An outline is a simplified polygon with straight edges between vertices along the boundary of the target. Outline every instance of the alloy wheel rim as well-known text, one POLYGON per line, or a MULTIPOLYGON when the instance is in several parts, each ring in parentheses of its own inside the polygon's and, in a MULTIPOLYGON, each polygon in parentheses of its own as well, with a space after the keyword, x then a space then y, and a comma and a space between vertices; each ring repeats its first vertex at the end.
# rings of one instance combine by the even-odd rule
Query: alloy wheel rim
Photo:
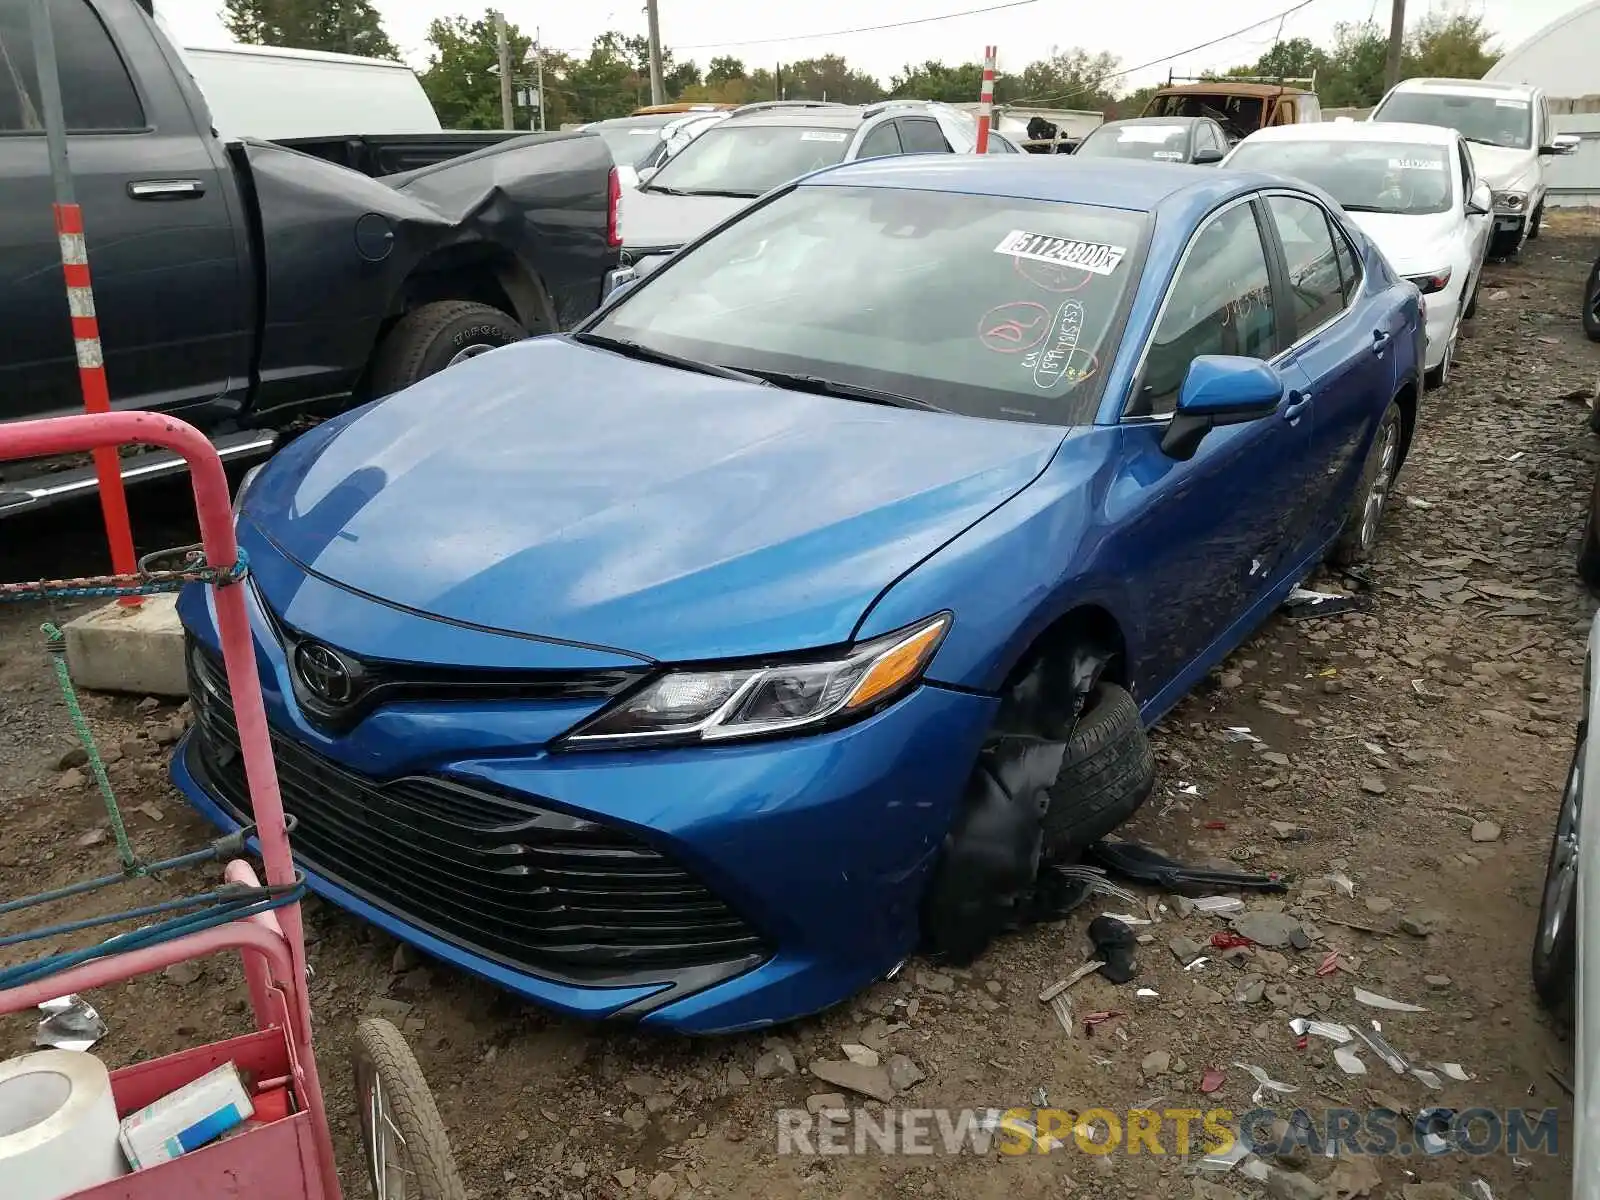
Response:
POLYGON ((1580 739, 1564 793, 1542 899, 1538 949, 1544 958, 1552 956, 1564 930, 1577 885, 1578 863, 1578 814, 1582 791, 1586 742, 1586 737, 1580 739))
POLYGON ((1379 467, 1370 486, 1364 507, 1361 531, 1361 544, 1364 549, 1370 549, 1375 543, 1379 524, 1386 505, 1396 463, 1398 442, 1396 424, 1392 420, 1383 425, 1379 450, 1379 467))
POLYGON ((456 353, 446 364, 447 368, 453 366, 497 348, 491 345, 479 343, 467 346, 456 353))

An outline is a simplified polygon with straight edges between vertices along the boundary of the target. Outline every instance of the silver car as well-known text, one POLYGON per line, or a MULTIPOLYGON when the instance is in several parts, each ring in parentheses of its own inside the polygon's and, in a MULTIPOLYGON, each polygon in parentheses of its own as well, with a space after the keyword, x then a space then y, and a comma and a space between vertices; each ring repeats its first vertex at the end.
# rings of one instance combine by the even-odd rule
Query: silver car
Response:
POLYGON ((1532 978, 1540 1000, 1554 1012, 1572 1015, 1575 1031, 1572 1195, 1580 1200, 1600 1200, 1600 1147, 1595 1136, 1600 1127, 1600 1056, 1595 1047, 1600 1038, 1600 792, 1592 796, 1588 792, 1600 788, 1600 738, 1588 739, 1590 715, 1600 709, 1600 617, 1598 613, 1590 628, 1586 655, 1584 696, 1576 744, 1553 835, 1532 957, 1532 978))

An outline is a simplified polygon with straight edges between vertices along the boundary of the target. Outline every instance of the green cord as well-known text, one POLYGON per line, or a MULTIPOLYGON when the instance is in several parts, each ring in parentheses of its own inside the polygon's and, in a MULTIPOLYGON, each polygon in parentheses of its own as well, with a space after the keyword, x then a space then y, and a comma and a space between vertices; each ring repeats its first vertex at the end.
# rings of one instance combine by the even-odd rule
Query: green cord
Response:
POLYGON ((88 763, 98 785, 115 839, 124 874, 131 877, 145 873, 130 843, 119 807, 92 733, 79 704, 66 662, 66 642, 63 632, 52 623, 46 622, 40 627, 47 639, 46 645, 75 730, 85 750, 88 763))

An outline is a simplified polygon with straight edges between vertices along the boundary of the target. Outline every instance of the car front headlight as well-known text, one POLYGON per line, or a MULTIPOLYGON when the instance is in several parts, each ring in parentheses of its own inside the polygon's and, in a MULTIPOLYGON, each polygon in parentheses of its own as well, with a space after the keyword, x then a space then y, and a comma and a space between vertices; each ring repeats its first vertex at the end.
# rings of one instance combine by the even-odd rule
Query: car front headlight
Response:
POLYGON ((1513 211, 1521 211, 1526 201, 1526 193, 1518 191, 1505 190, 1494 192, 1494 201, 1497 206, 1513 211))
POLYGON ((824 658, 795 659, 770 665, 673 671, 661 675, 566 735, 562 743, 573 748, 601 748, 625 745, 703 743, 764 736, 843 723, 873 713, 903 695, 919 681, 953 620, 950 613, 940 613, 915 625, 855 645, 847 651, 824 658))

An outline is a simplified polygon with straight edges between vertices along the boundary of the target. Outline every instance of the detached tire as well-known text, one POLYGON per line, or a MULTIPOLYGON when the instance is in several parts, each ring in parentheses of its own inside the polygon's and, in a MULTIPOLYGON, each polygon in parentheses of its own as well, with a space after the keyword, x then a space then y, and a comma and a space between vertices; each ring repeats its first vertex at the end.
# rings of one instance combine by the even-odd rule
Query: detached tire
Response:
POLYGON ((374 1185, 374 1195, 404 1196, 405 1200, 465 1200, 466 1191, 455 1164, 447 1136, 432 1095, 415 1058, 400 1032, 389 1021, 372 1017, 358 1023, 353 1051, 357 1113, 368 1178, 374 1185), (377 1190, 375 1174, 380 1168, 389 1182, 385 1189, 377 1190))
POLYGON ((1154 757, 1135 701, 1124 688, 1102 682, 1089 695, 1085 709, 1075 727, 1043 817, 1044 843, 1047 855, 1057 858, 1078 853, 1125 823, 1152 793, 1155 782, 1154 757))
POLYGON ((372 396, 379 397, 398 391, 461 360, 529 337, 528 333, 514 318, 489 305, 466 301, 442 301, 423 305, 405 314, 392 328, 378 348, 371 377, 372 396))

